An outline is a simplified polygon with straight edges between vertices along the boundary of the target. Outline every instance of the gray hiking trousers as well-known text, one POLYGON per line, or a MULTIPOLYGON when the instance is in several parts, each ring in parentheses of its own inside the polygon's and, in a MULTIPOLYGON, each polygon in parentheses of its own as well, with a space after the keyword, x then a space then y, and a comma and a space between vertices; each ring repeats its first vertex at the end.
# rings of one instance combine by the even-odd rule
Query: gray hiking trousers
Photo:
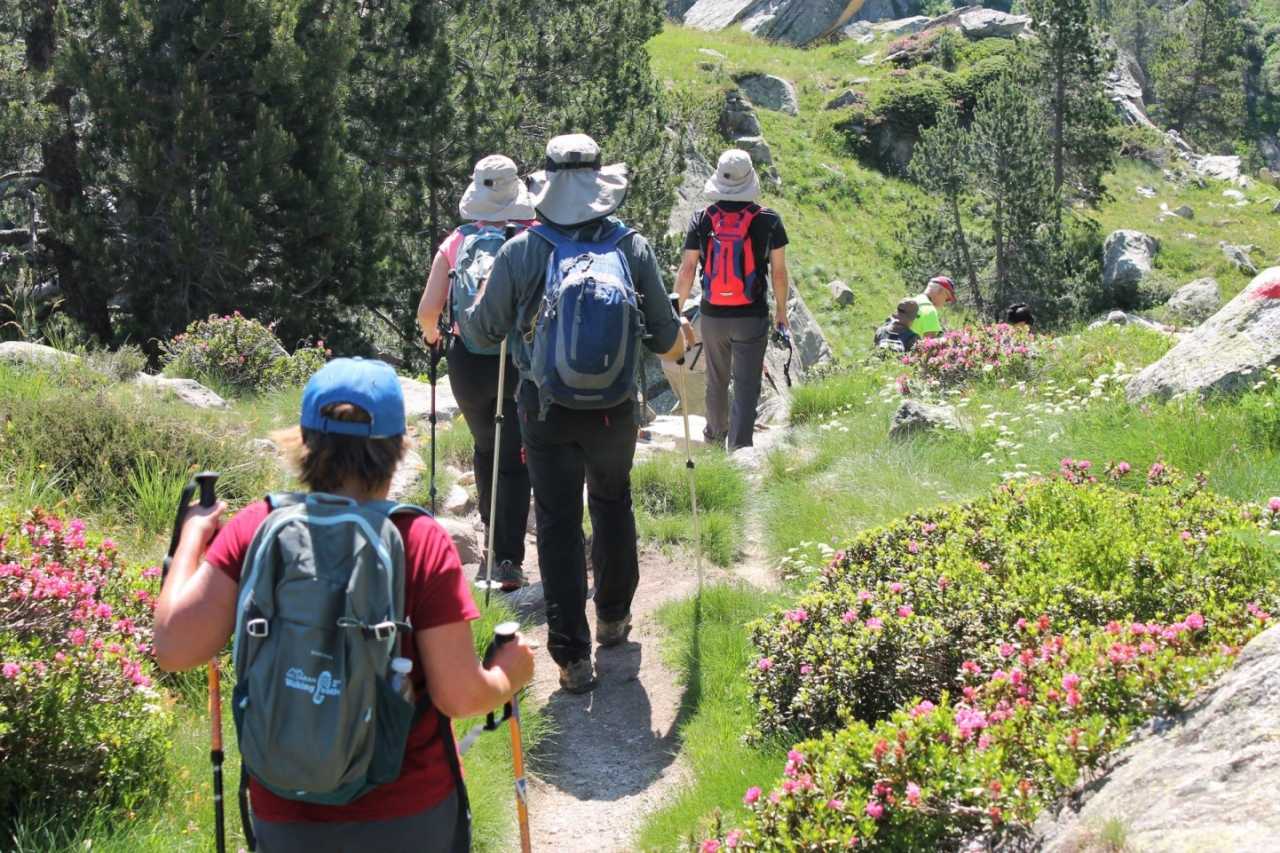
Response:
POLYGON ((763 365, 770 333, 770 317, 714 317, 703 314, 700 321, 702 342, 706 359, 706 393, 707 427, 703 433, 709 444, 716 445, 727 439, 729 451, 752 446, 757 409, 761 388, 763 365), (733 386, 732 412, 730 412, 729 393, 730 378, 733 386))
POLYGON ((378 821, 330 823, 253 821, 258 842, 257 849, 263 853, 396 853, 464 853, 470 849, 470 825, 459 826, 460 819, 458 793, 456 788, 443 802, 420 813, 402 818, 378 821))

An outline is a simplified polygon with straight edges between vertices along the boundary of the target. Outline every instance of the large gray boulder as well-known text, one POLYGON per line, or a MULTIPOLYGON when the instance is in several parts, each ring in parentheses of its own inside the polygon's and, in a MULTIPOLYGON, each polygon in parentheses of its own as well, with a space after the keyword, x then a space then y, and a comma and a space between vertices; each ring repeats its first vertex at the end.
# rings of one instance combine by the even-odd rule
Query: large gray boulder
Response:
POLYGON ((1248 287, 1212 317, 1188 335, 1155 364, 1149 366, 1130 381, 1126 391, 1130 400, 1135 401, 1151 397, 1166 399, 1177 396, 1236 392, 1246 389, 1254 382, 1259 371, 1271 365, 1280 364, 1280 266, 1260 273, 1248 287))
POLYGON ((803 46, 832 33, 851 20, 857 10, 856 5, 848 0, 698 0, 684 12, 683 22, 688 26, 709 31, 720 30, 737 24, 744 30, 762 38, 803 46))
POLYGON ((790 82, 777 76, 765 74, 750 74, 734 78, 753 106, 778 111, 794 116, 798 114, 799 109, 798 98, 795 86, 790 82))
POLYGON ((1258 274, 1258 270, 1251 258, 1249 252, 1245 247, 1229 244, 1224 241, 1219 244, 1222 252, 1227 261, 1233 265, 1239 271, 1247 275, 1253 276, 1258 274))
POLYGON ((79 356, 44 345, 25 342, 5 342, 0 344, 0 362, 44 366, 72 363, 79 361, 79 356))
POLYGON ((980 7, 970 7, 959 12, 959 28, 966 37, 972 40, 979 40, 987 38, 1030 37, 1032 20, 1029 16, 1010 14, 980 7))
POLYGON ((135 385, 163 394, 170 394, 187 405, 200 409, 222 409, 229 408, 229 404, 215 392, 193 379, 151 375, 144 373, 139 373, 134 380, 135 385))
POLYGON ((1113 822, 1123 827, 1124 849, 1152 853, 1200 853, 1204 851, 1231 851, 1235 853, 1269 853, 1276 850, 1280 832, 1280 729, 1280 626, 1260 634, 1245 647, 1234 666, 1215 687, 1174 718, 1158 720, 1116 756, 1110 772, 1099 782, 1089 785, 1080 802, 1071 803, 1056 816, 1047 813, 1036 826, 1033 848, 1044 853, 1074 853, 1105 848, 1095 845, 1102 827, 1113 822))
POLYGON ((1202 278, 1186 285, 1174 293, 1167 303, 1167 308, 1172 318, 1191 324, 1198 324, 1209 318, 1222 307, 1222 296, 1219 284, 1214 278, 1202 278))
POLYGON ((1141 232, 1130 230, 1119 230, 1109 235, 1104 243, 1103 284, 1109 288, 1124 285, 1136 284, 1152 272, 1154 259, 1159 250, 1159 244, 1156 239, 1141 232))
POLYGON ((1196 157, 1192 162, 1194 170, 1201 177, 1234 182, 1238 182, 1241 178, 1242 158, 1238 156, 1216 155, 1196 157))
POLYGON ((903 402, 893 417, 890 430, 890 437, 894 439, 905 439, 923 433, 940 429, 955 430, 961 429, 961 423, 955 407, 929 404, 909 399, 903 402))
POLYGON ((676 21, 681 21, 686 13, 696 2, 696 0, 665 0, 666 15, 676 21))

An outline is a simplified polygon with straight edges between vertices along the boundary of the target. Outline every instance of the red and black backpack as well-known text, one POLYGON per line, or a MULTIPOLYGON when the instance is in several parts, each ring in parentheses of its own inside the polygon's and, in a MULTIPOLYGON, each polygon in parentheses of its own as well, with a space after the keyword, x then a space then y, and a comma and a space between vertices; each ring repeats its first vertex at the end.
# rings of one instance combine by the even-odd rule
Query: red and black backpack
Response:
POLYGON ((723 307, 739 307, 751 305, 755 298, 757 274, 755 255, 749 231, 754 219, 763 209, 758 205, 752 204, 739 211, 727 211, 714 204, 706 211, 712 228, 703 254, 702 277, 703 299, 711 305, 723 307))

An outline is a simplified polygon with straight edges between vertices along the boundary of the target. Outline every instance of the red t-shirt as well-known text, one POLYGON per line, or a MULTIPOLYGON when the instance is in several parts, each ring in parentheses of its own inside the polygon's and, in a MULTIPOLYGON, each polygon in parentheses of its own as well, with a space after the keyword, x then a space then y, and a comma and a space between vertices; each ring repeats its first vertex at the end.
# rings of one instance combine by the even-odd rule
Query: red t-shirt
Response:
MULTIPOLYGON (((330 806, 305 803, 278 797, 250 779, 250 797, 256 819, 278 822, 357 822, 392 819, 414 815, 442 802, 455 787, 439 725, 440 717, 434 710, 427 712, 411 732, 400 777, 345 806, 330 806)), ((473 600, 456 550, 447 533, 430 517, 405 515, 393 519, 404 540, 406 557, 406 614, 416 631, 476 619, 480 614, 473 600)), ((251 540, 270 511, 266 501, 258 501, 243 508, 220 531, 205 555, 205 560, 238 583, 251 540)), ((424 669, 412 634, 403 636, 401 654, 413 661, 412 678, 417 696, 426 690, 424 669)))

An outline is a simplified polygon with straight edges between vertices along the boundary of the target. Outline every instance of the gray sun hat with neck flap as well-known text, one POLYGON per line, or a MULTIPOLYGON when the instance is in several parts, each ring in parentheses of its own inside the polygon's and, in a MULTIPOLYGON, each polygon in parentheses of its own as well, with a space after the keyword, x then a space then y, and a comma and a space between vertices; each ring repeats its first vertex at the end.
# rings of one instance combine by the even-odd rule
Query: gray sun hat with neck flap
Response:
POLYGON ((463 219, 471 221, 498 222, 532 220, 535 215, 528 190, 520 179, 517 166, 510 158, 502 155, 490 155, 479 161, 474 168, 472 181, 463 195, 459 207, 459 213, 463 219))
POLYGON ((715 172, 706 182, 704 190, 709 199, 715 202, 752 202, 757 200, 760 194, 760 184, 756 170, 749 154, 745 151, 738 149, 728 149, 720 156, 715 172))
POLYGON ((546 167, 529 178, 533 204, 542 219, 560 226, 571 227, 613 214, 625 200, 629 183, 625 164, 602 165, 599 145, 586 134, 571 134, 553 137, 546 146, 546 167))

